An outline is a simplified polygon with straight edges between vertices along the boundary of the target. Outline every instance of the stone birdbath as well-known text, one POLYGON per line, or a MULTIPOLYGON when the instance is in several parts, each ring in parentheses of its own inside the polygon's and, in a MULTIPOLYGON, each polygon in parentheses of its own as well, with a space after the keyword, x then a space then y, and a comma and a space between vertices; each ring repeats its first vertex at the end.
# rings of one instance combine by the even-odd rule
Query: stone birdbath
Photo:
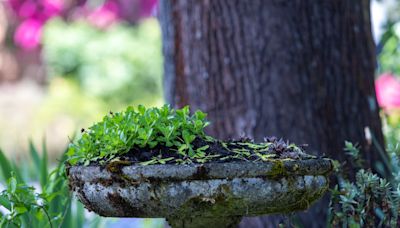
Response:
POLYGON ((204 113, 197 112, 191 116, 188 109, 172 110, 168 105, 159 109, 129 108, 124 112, 110 115, 87 130, 82 129, 83 135, 79 141, 70 145, 67 173, 70 188, 87 209, 106 217, 166 218, 171 227, 233 227, 238 224, 243 216, 252 216, 291 212, 304 210, 321 197, 328 188, 328 176, 333 168, 332 160, 306 154, 302 148, 275 138, 267 138, 261 143, 255 143, 247 139, 221 141, 206 135, 202 130, 207 124, 204 113))
POLYGON ((327 176, 332 169, 332 162, 328 159, 315 158, 304 160, 280 160, 264 162, 236 162, 181 165, 168 164, 143 166, 137 165, 119 166, 112 170, 99 166, 74 166, 69 168, 68 173, 71 188, 86 208, 102 216, 111 217, 167 218, 169 224, 173 227, 231 227, 238 224, 243 216, 251 216, 280 213, 288 213, 307 209, 311 204, 322 196, 329 186, 327 176))

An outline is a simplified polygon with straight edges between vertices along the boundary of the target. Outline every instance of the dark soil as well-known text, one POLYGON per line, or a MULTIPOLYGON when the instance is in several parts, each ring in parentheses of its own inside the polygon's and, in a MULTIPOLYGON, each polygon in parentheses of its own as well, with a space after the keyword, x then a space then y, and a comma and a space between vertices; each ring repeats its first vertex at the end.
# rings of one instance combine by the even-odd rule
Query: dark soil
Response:
POLYGON ((271 143, 268 148, 264 147, 261 151, 256 147, 263 144, 254 144, 251 139, 244 138, 237 140, 220 141, 218 140, 208 141, 201 138, 196 138, 192 143, 194 151, 195 149, 208 145, 209 147, 204 151, 206 155, 206 159, 185 157, 177 152, 177 148, 159 145, 152 149, 146 148, 133 148, 127 153, 119 157, 119 160, 135 163, 145 162, 153 159, 157 157, 156 159, 175 158, 164 163, 168 164, 172 164, 190 160, 188 163, 220 162, 241 161, 245 160, 250 161, 262 160, 258 154, 267 155, 268 159, 283 159, 288 158, 297 160, 315 158, 315 156, 309 155, 304 153, 303 148, 305 145, 294 148, 289 143, 271 136, 270 138, 265 138, 265 143, 271 143))

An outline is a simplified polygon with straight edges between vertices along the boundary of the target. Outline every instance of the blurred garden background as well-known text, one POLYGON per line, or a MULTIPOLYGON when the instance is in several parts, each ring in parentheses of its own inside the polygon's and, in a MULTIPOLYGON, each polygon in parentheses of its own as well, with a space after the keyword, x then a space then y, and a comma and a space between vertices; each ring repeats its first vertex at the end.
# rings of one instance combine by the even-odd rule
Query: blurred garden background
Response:
MULTIPOLYGON (((29 171, 30 145, 41 145, 45 141, 49 159, 54 163, 62 154, 72 138, 83 128, 89 126, 98 121, 105 113, 119 111, 130 105, 160 106, 163 102, 162 80, 163 68, 161 34, 157 18, 157 0, 2 0, 0 4, 0 147, 4 153, 18 165, 29 164, 24 168, 29 171)), ((371 8, 374 38, 377 46, 377 66, 375 86, 378 102, 382 109, 381 113, 387 144, 400 142, 400 2, 395 0, 371 1, 371 8)), ((125 227, 136 225, 131 221, 103 220, 103 224, 125 227)), ((160 220, 147 220, 143 223, 152 226, 163 226, 160 220)), ((88 219, 86 226, 98 223, 88 219)), ((93 219, 95 215, 86 215, 93 219)))
MULTIPOLYGON (((144 104, 148 106, 157 106, 163 104, 161 83, 162 77, 161 32, 156 18, 157 12, 157 0, 2 0, 0 4, 0 147, 9 159, 14 161, 26 173, 29 179, 35 180, 35 175, 27 174, 35 169, 30 153, 29 140, 34 145, 41 145, 44 140, 49 159, 53 165, 65 150, 69 142, 80 129, 93 124, 109 111, 119 111, 129 105, 144 104)), ((134 227, 139 225, 129 220, 129 225, 120 220, 114 227, 134 227)), ((144 221, 141 225, 162 223, 144 221)), ((77 224, 82 224, 82 219, 75 218, 77 224)), ((115 223, 111 218, 107 226, 115 223)), ((77 208, 73 210, 83 211, 77 208)), ((39 154, 43 151, 38 149, 39 154)))
POLYGON ((163 104, 161 87, 162 63, 160 28, 155 17, 157 13, 156 0, 118 0, 108 1, 90 0, 86 1, 78 0, 12 0, 1 2, 0 9, 0 130, 0 145, 7 154, 18 157, 27 149, 29 137, 37 143, 45 138, 52 158, 57 158, 68 144, 67 135, 71 136, 82 127, 90 125, 110 110, 117 111, 129 105, 145 104, 151 106, 163 104))

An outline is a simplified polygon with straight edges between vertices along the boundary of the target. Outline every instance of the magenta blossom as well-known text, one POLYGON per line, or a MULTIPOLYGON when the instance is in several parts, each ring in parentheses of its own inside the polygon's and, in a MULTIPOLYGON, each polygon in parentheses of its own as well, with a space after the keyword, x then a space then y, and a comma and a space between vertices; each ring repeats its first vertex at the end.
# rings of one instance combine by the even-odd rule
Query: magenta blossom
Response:
POLYGON ((375 84, 376 94, 379 106, 386 110, 400 109, 400 80, 396 78, 396 77, 389 73, 385 73, 380 76, 379 77, 375 82, 375 84))
POLYGON ((20 6, 17 8, 18 10, 17 12, 19 17, 22 18, 26 18, 33 17, 38 9, 38 5, 34 2, 36 1, 23 1, 25 2, 21 2, 20 6))
POLYGON ((156 14, 158 0, 105 0, 102 5, 94 9, 89 6, 89 1, 85 0, 78 0, 73 2, 77 5, 70 5, 71 2, 66 0, 6 0, 6 1, 20 22, 14 35, 14 40, 16 45, 29 50, 39 47, 41 35, 42 27, 48 20, 56 16, 65 16, 65 18, 79 19, 83 18, 93 25, 101 28, 105 28, 121 20, 125 20, 129 22, 136 22, 142 18, 153 16, 156 14))
POLYGON ((118 6, 115 2, 110 1, 106 2, 97 8, 87 16, 88 21, 92 24, 100 28, 104 28, 109 26, 116 22, 118 19, 118 15, 119 11, 118 6))
POLYGON ((64 8, 64 0, 9 0, 9 4, 11 8, 19 18, 21 21, 16 30, 14 36, 14 41, 16 45, 24 49, 29 50, 37 48, 40 45, 42 28, 45 22, 52 17, 57 16, 61 14, 64 8))
POLYGON ((52 17, 57 16, 61 14, 64 8, 64 0, 9 0, 8 3, 17 16, 21 19, 34 18, 40 20, 47 20, 52 17))
POLYGON ((14 35, 14 40, 16 44, 24 49, 29 50, 31 50, 39 46, 40 42, 43 24, 43 22, 39 20, 33 19, 28 19, 24 21, 18 26, 18 27, 14 35))
POLYGON ((43 14, 47 17, 46 19, 56 16, 60 15, 61 14, 63 9, 64 9, 64 0, 43 0, 42 2, 43 10, 43 14))

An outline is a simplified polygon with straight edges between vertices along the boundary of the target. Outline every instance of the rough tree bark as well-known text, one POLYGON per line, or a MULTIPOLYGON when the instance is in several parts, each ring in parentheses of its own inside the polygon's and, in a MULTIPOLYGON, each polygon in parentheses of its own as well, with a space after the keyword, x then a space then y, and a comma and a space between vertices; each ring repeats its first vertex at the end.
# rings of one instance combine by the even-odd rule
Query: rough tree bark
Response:
MULTIPOLYGON (((208 118, 212 123, 208 128, 208 133, 219 138, 237 138, 243 134, 258 141, 262 140, 264 136, 277 136, 301 144, 305 143, 309 145, 308 152, 322 154, 341 161, 346 161, 346 155, 342 152, 345 140, 360 143, 367 167, 375 168, 376 162, 382 160, 376 145, 384 145, 374 87, 375 49, 371 32, 369 5, 369 0, 352 1, 344 0, 326 1, 304 0, 162 0, 160 4, 160 16, 163 35, 165 62, 165 94, 167 101, 178 108, 188 104, 193 110, 200 109, 208 113, 208 118), (365 128, 371 131, 374 144, 365 133, 365 128)), ((319 205, 302 217, 303 223, 317 227, 324 224, 324 209, 319 205)), ((247 220, 254 226, 264 226, 268 224, 265 219, 247 220)), ((321 203, 327 209, 326 200, 321 203)), ((354 175, 354 171, 350 168, 349 173, 354 175)))

